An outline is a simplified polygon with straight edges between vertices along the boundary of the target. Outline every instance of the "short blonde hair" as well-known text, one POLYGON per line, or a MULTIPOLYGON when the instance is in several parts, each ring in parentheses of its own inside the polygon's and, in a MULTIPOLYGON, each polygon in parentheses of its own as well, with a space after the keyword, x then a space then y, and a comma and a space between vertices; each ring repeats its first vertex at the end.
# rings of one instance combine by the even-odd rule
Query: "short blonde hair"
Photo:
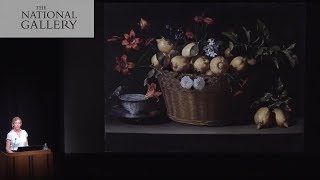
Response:
POLYGON ((22 121, 20 117, 14 117, 12 120, 12 126, 13 128, 13 124, 18 120, 20 120, 22 124, 22 121))

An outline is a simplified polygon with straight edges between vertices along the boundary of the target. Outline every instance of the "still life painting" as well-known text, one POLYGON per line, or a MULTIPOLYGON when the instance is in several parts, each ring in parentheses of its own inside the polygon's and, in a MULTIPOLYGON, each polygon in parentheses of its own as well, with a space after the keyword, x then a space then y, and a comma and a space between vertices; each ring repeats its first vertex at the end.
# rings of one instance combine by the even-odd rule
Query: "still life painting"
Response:
POLYGON ((303 116, 303 84, 305 60, 304 21, 303 16, 296 18, 285 14, 281 16, 281 8, 276 4, 269 4, 265 6, 260 4, 222 3, 200 4, 157 3, 129 5, 115 3, 106 6, 109 16, 105 18, 104 44, 105 48, 105 98, 106 116, 137 122, 142 120, 151 122, 155 119, 159 119, 166 123, 174 122, 192 126, 207 127, 235 126, 246 124, 253 124, 256 129, 279 128, 285 129, 296 125, 298 116, 303 116))

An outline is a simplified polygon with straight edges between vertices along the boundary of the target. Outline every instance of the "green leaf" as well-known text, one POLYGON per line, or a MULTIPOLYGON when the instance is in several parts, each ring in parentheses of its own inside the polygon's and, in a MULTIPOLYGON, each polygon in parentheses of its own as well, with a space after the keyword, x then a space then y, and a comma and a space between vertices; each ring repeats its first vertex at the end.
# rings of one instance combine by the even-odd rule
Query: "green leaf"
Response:
POLYGON ((271 47, 272 52, 278 53, 276 52, 281 51, 281 48, 278 46, 276 45, 271 47))
POLYGON ((197 56, 199 52, 199 44, 198 43, 196 44, 191 48, 190 53, 191 56, 197 56))
POLYGON ((232 50, 234 46, 233 42, 229 41, 229 46, 230 50, 232 50))
POLYGON ((259 107, 260 103, 259 101, 257 101, 253 102, 250 106, 250 109, 257 109, 259 107))
POLYGON ((284 103, 282 101, 278 101, 273 104, 275 107, 279 107, 284 103))
POLYGON ((291 49, 295 48, 296 43, 295 43, 291 45, 285 50, 293 50, 291 49))
POLYGON ((263 22, 259 20, 257 20, 257 31, 262 34, 265 39, 269 39, 269 32, 267 28, 263 22))
POLYGON ((298 58, 294 53, 291 57, 294 59, 296 65, 297 64, 299 63, 298 58))
POLYGON ((261 102, 266 102, 270 101, 270 100, 272 96, 272 94, 270 93, 265 93, 263 97, 261 98, 260 99, 261 102))
POLYGON ((284 106, 282 108, 287 111, 291 111, 293 109, 288 105, 290 104, 284 104, 284 106))
POLYGON ((267 50, 267 47, 261 47, 257 50, 255 58, 256 57, 262 55, 265 50, 267 50))
POLYGON ((159 78, 157 77, 162 73, 160 71, 156 71, 155 78, 159 78))
POLYGON ((251 43, 254 44, 258 42, 260 38, 261 37, 256 37, 258 38, 251 43))
POLYGON ((279 78, 278 79, 276 87, 276 90, 275 88, 276 92, 278 92, 279 93, 283 91, 284 87, 284 85, 281 79, 279 78))
POLYGON ((148 49, 138 60, 139 61, 135 64, 137 65, 141 63, 142 62, 144 62, 142 61, 147 59, 145 58, 151 50, 152 49, 148 49))
POLYGON ((247 38, 247 42, 249 45, 250 41, 250 30, 247 30, 243 25, 242 27, 245 32, 247 38))
POLYGON ((293 98, 289 97, 284 101, 284 103, 289 104, 291 103, 292 99, 293 98))
POLYGON ((172 58, 180 54, 179 53, 177 50, 171 50, 169 53, 169 57, 172 58))
POLYGON ((144 85, 145 87, 148 83, 148 79, 147 77, 144 81, 144 85))
POLYGON ((272 58, 272 59, 277 70, 279 70, 279 63, 277 58, 273 57, 272 58))
POLYGON ((280 99, 286 98, 288 96, 288 92, 285 90, 284 89, 280 95, 280 99))
POLYGON ((216 41, 215 44, 216 45, 218 49, 224 44, 223 41, 216 41))
POLYGON ((151 78, 155 73, 155 70, 153 69, 149 71, 147 75, 147 78, 151 78))
POLYGON ((222 36, 223 35, 230 39, 231 41, 236 42, 237 40, 237 34, 236 34, 233 32, 222 32, 222 36))
POLYGON ((157 52, 156 55, 156 57, 159 62, 159 64, 163 66, 164 65, 165 55, 161 52, 157 52))
POLYGON ((250 107, 252 109, 256 109, 260 106, 264 106, 265 104, 270 102, 270 98, 271 99, 273 95, 270 93, 265 93, 264 96, 257 100, 252 103, 250 107))
POLYGON ((293 69, 298 62, 298 59, 296 55, 293 55, 291 51, 289 50, 285 50, 283 51, 282 51, 286 56, 287 57, 289 62, 292 67, 293 69))

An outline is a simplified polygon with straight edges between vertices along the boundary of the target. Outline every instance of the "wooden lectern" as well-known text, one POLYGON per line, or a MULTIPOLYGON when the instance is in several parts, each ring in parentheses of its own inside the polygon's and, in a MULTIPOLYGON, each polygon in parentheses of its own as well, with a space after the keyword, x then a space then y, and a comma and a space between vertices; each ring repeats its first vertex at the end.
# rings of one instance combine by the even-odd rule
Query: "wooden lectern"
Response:
POLYGON ((30 151, 10 153, 1 152, 0 159, 0 177, 7 176, 7 177, 22 176, 53 176, 53 156, 51 150, 33 150, 35 151, 30 151))

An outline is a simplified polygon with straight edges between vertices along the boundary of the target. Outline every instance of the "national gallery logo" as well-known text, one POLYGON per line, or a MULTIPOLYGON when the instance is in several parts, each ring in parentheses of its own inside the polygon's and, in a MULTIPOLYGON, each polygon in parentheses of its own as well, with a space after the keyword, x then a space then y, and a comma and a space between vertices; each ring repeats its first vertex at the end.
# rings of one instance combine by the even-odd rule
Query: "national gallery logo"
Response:
POLYGON ((78 18, 75 11, 70 11, 48 10, 46 6, 36 6, 34 11, 22 11, 21 14, 21 28, 24 29, 41 29, 39 30, 46 29, 75 29, 77 24, 77 20, 78 18))
POLYGON ((50 37, 59 38, 94 38, 94 0, 0 0, 0 23, 2 27, 0 29, 0 38, 11 38, 20 37, 35 38, 39 37, 44 38, 52 38, 50 37))

